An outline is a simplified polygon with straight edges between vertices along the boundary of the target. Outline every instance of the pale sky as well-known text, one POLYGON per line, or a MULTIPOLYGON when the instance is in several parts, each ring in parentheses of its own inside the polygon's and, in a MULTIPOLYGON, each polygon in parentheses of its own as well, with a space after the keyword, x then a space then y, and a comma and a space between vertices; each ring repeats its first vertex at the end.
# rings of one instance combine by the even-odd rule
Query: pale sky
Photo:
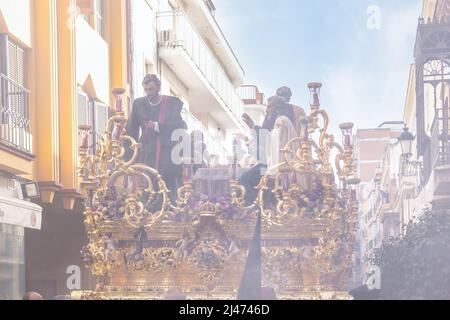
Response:
POLYGON ((422 6, 422 0, 219 0, 214 0, 217 9, 216 17, 245 71, 247 83, 256 85, 263 90, 267 97, 273 95, 276 89, 283 85, 289 86, 294 93, 293 102, 302 106, 308 106, 309 94, 305 84, 315 81, 323 82, 322 97, 322 105, 328 110, 334 127, 340 123, 348 121, 355 122, 357 128, 377 127, 382 121, 402 120, 410 64, 414 62, 413 51, 418 20, 422 6), (380 21, 374 22, 373 11, 367 11, 375 5, 379 10, 380 21), (379 23, 380 29, 373 29, 374 23, 379 23))

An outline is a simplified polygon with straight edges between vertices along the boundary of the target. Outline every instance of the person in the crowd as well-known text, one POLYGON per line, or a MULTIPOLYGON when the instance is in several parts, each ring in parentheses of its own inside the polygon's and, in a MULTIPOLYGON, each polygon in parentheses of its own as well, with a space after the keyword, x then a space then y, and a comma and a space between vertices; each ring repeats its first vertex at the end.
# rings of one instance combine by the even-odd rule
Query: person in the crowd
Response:
POLYGON ((54 296, 51 300, 72 300, 71 296, 69 295, 56 295, 58 296, 54 296))
POLYGON ((160 94, 161 88, 161 81, 155 74, 149 74, 144 77, 143 82, 143 86, 146 96, 136 99, 133 104, 131 115, 126 126, 127 133, 142 144, 142 148, 140 151, 138 162, 142 163, 157 170, 163 178, 168 188, 171 192, 171 200, 176 196, 176 191, 181 184, 182 174, 182 165, 174 162, 171 157, 173 148, 179 143, 176 141, 172 141, 172 135, 175 130, 181 129, 186 130, 187 126, 181 115, 183 103, 179 98, 160 94))
POLYGON ((22 300, 44 300, 43 296, 40 294, 36 292, 31 291, 29 292, 28 292, 24 295, 22 300))

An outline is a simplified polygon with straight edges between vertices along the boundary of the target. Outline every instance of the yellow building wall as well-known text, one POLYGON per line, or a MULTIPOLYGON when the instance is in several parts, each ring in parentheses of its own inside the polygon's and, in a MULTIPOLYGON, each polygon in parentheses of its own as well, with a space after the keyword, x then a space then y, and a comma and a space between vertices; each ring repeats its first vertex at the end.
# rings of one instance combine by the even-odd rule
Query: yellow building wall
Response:
MULTIPOLYGON (((0 0, 0 33, 5 33, 25 49, 30 49, 31 45, 31 21, 30 0, 0 0)), ((17 154, 12 153, 7 149, 0 150, 0 170, 6 171, 15 174, 28 178, 32 178, 32 171, 33 167, 32 160, 24 158, 17 154)))
POLYGON ((410 71, 409 75, 407 91, 406 98, 404 113, 404 121, 409 128, 410 128, 414 126, 415 128, 416 105, 416 93, 415 88, 416 84, 415 77, 415 68, 414 64, 410 66, 410 71))
POLYGON ((59 50, 58 54, 59 62, 59 76, 58 80, 59 86, 59 105, 60 111, 59 115, 60 127, 60 158, 61 182, 65 189, 74 190, 78 189, 78 182, 76 170, 73 169, 77 167, 78 140, 77 115, 77 94, 76 71, 76 43, 75 28, 68 27, 64 28, 63 25, 74 26, 76 20, 68 15, 71 7, 76 5, 76 0, 58 0, 58 21, 59 29, 58 34, 59 50))
POLYGON ((57 23, 57 0, 40 0, 38 1, 32 1, 31 12, 33 12, 32 23, 32 49, 30 52, 28 74, 30 85, 31 94, 30 101, 31 122, 34 143, 33 148, 37 157, 35 163, 35 177, 38 181, 55 182, 59 183, 60 179, 59 156, 60 152, 59 147, 59 112, 58 89, 58 59, 57 36, 58 32, 57 23))
MULTIPOLYGON (((78 179, 76 171, 78 164, 78 122, 77 93, 79 85, 88 95, 90 99, 99 101, 110 106, 113 102, 111 94, 112 89, 118 87, 129 88, 127 81, 127 63, 126 0, 105 0, 104 22, 105 26, 105 38, 101 37, 94 28, 81 17, 70 20, 76 6, 77 0, 0 0, 0 32, 6 33, 21 45, 27 49, 27 87, 30 91, 30 122, 35 160, 25 160, 6 150, 1 150, 0 168, 46 184, 51 184, 53 188, 74 192, 78 190, 78 179)), ((47 200, 53 200, 53 196, 46 196, 47 200)))
MULTIPOLYGON (((126 88, 129 95, 129 88, 127 82, 127 39, 126 26, 127 22, 126 17, 126 2, 122 0, 108 0, 104 11, 108 13, 105 17, 106 28, 105 29, 106 37, 110 46, 110 89, 119 88, 126 88)), ((109 106, 114 107, 110 103, 109 106)))
POLYGON ((0 148, 0 170, 8 172, 26 177, 31 179, 32 169, 32 162, 21 157, 15 155, 8 151, 2 150, 0 148))

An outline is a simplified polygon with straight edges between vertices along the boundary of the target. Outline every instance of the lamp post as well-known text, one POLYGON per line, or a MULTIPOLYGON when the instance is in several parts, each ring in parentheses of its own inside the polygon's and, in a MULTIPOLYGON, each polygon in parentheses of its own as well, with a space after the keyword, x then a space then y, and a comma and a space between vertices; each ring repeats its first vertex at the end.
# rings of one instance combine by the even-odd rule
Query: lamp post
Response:
POLYGON ((398 143, 400 144, 401 148, 401 154, 402 152, 401 159, 401 172, 402 176, 406 176, 408 167, 411 165, 410 159, 412 155, 412 143, 415 139, 415 138, 411 133, 407 127, 405 126, 402 133, 398 139, 398 143))
POLYGON ((400 142, 402 152, 402 156, 407 160, 412 156, 412 143, 415 139, 415 138, 410 131, 409 133, 409 129, 405 124, 404 130, 398 139, 399 144, 400 142))

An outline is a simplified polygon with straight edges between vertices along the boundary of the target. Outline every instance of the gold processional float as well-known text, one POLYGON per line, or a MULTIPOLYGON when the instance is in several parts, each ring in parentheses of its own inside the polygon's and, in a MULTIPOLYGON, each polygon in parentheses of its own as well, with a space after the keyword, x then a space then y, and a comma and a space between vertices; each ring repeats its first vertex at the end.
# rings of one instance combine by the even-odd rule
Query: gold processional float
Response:
POLYGON ((109 119, 105 137, 97 145, 94 155, 88 145, 88 134, 91 128, 85 125, 79 128, 84 132, 80 150, 80 165, 79 172, 83 192, 86 198, 84 216, 89 243, 82 250, 84 261, 98 281, 95 291, 78 291, 71 293, 74 299, 163 299, 168 291, 176 289, 190 299, 236 299, 258 214, 261 214, 262 286, 274 288, 278 299, 349 299, 348 290, 351 276, 357 218, 356 186, 360 180, 354 177, 354 155, 351 123, 342 124, 343 144, 338 144, 332 134, 328 133, 329 119, 327 112, 320 107, 319 98, 321 83, 310 83, 311 108, 309 117, 300 119, 307 129, 288 142, 281 151, 285 160, 280 163, 276 174, 263 176, 258 187, 258 195, 253 205, 246 207, 244 203, 245 190, 233 176, 230 182, 230 194, 219 201, 194 194, 190 165, 184 167, 184 184, 178 191, 177 203, 171 203, 165 183, 158 171, 136 162, 141 145, 126 133, 125 127, 127 119, 122 109, 123 89, 115 89, 116 113, 109 119), (133 154, 127 162, 125 145, 130 145, 133 154))

